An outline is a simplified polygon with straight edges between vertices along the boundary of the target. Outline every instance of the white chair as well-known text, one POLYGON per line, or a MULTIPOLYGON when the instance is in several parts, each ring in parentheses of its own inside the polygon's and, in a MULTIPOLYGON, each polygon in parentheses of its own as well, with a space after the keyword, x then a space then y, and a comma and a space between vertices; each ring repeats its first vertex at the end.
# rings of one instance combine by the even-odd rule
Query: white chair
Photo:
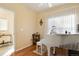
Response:
POLYGON ((38 43, 37 41, 37 45, 36 48, 37 46, 36 50, 38 50, 38 46, 40 46, 41 50, 40 54, 42 55, 43 53, 43 48, 42 48, 44 44, 47 48, 48 56, 50 56, 50 48, 53 47, 54 49, 53 50, 53 54, 55 54, 55 47, 59 47, 59 46, 61 42, 59 41, 61 41, 59 36, 55 35, 51 35, 53 36, 50 36, 46 39, 41 39, 38 43))

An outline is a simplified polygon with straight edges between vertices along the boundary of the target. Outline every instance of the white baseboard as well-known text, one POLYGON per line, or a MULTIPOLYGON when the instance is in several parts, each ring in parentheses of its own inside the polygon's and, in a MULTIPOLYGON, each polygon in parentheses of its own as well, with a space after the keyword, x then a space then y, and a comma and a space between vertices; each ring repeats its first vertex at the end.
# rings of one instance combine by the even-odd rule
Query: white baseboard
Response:
POLYGON ((28 47, 32 45, 32 43, 28 43, 30 44, 25 47, 23 47, 19 49, 18 49, 14 51, 18 51, 23 50, 23 49, 28 47))

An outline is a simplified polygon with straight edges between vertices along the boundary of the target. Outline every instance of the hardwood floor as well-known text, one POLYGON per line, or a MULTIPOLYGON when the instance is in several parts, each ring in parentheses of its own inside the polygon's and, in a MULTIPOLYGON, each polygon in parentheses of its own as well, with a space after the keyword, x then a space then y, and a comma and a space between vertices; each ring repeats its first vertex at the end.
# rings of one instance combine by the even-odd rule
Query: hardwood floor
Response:
POLYGON ((38 55, 33 52, 36 48, 36 47, 37 46, 33 45, 29 47, 19 51, 13 53, 11 56, 40 56, 38 55))
MULTIPOLYGON (((13 53, 11 56, 41 56, 33 52, 36 48, 36 45, 33 45, 29 47, 19 51, 13 53)), ((55 56, 67 56, 67 50, 65 49, 60 48, 56 48, 56 52, 55 56)), ((47 51, 44 55, 43 53, 43 56, 47 56, 47 51)))

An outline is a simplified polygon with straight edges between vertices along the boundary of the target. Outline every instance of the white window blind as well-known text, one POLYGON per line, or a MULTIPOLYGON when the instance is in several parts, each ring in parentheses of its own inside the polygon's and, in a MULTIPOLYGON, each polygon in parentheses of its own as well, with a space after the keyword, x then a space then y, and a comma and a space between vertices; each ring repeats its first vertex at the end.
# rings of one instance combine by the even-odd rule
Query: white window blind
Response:
POLYGON ((3 31, 8 30, 8 20, 4 19, 0 19, 0 31, 3 31))
POLYGON ((49 18, 48 19, 48 35, 51 31, 53 25, 54 26, 56 27, 55 31, 57 32, 55 33, 65 33, 66 30, 68 33, 75 33, 76 31, 76 23, 75 25, 76 15, 75 10, 68 10, 64 12, 63 12, 49 18))

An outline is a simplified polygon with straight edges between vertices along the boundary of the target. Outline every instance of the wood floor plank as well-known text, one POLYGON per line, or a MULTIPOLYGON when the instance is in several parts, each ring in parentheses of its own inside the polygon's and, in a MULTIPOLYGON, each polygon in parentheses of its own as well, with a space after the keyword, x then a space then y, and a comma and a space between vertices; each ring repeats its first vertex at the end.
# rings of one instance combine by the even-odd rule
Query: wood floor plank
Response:
POLYGON ((39 56, 37 53, 36 55, 33 51, 37 48, 35 47, 37 46, 33 45, 29 47, 19 51, 13 53, 11 56, 39 56))

